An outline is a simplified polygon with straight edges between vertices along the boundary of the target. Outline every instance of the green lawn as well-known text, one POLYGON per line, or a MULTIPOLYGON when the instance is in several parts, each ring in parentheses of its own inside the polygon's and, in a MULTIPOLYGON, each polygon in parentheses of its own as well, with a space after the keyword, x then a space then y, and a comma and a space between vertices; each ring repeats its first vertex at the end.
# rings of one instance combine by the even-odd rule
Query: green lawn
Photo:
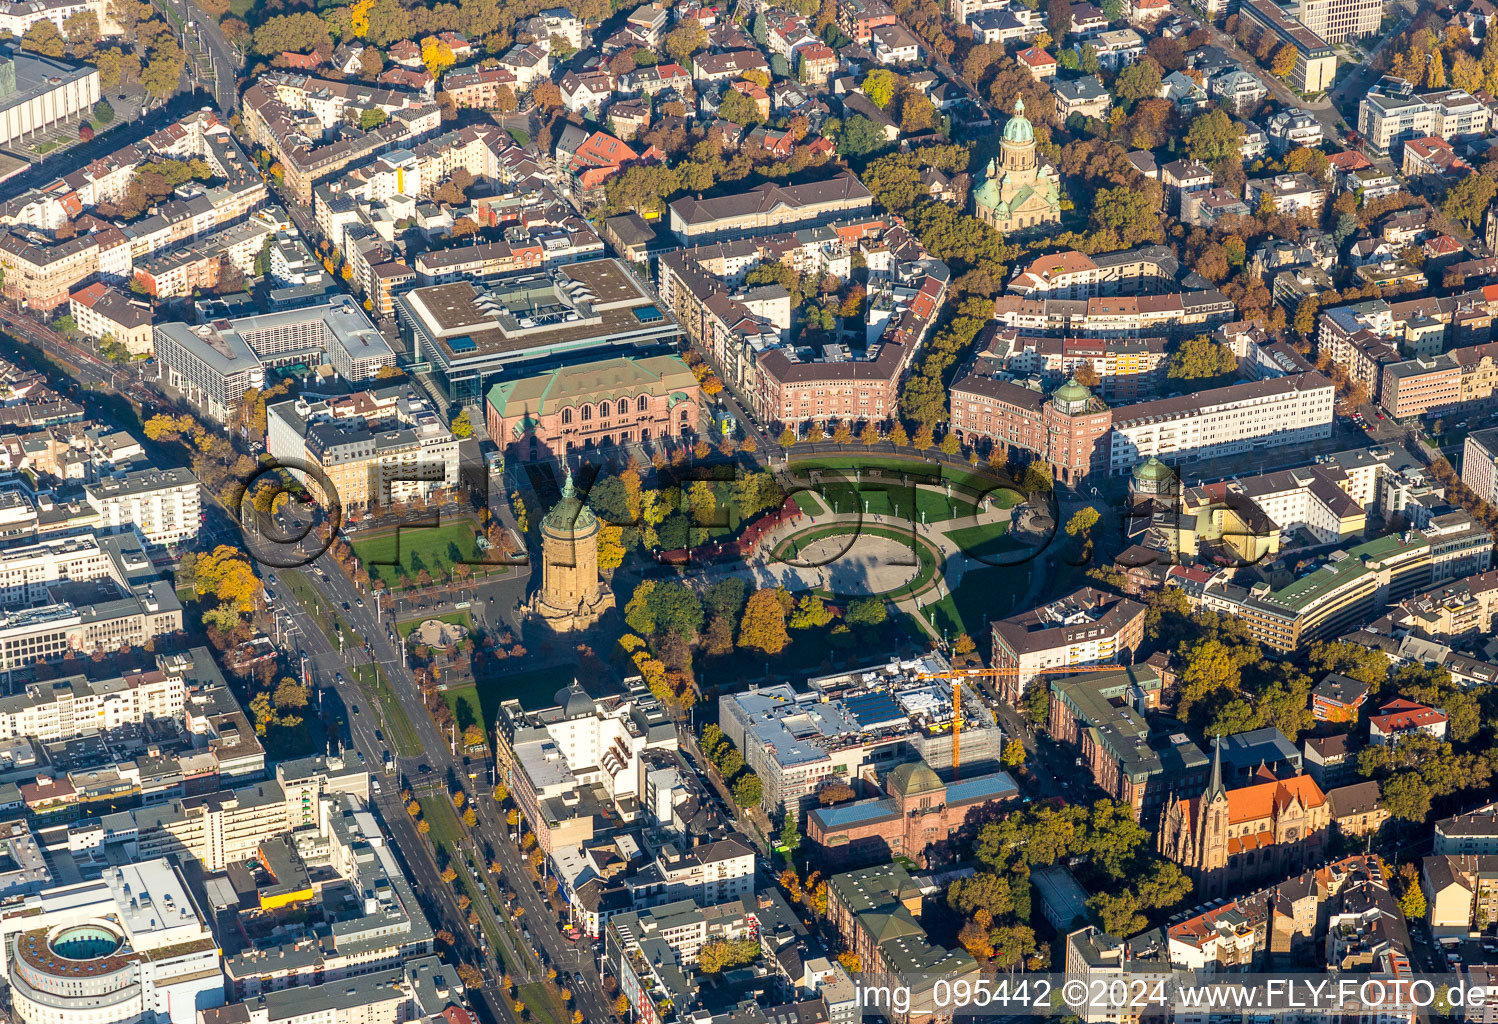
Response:
POLYGON ((944 464, 937 466, 916 458, 904 459, 887 456, 843 456, 812 456, 799 459, 792 458, 791 470, 802 472, 817 470, 848 470, 861 469, 866 475, 875 472, 885 474, 880 479, 898 484, 898 474, 904 473, 913 482, 918 480, 934 483, 940 480, 950 481, 955 491, 970 499, 992 492, 998 508, 1011 508, 1024 498, 1006 474, 976 468, 964 469, 944 464))
POLYGON ((470 563, 470 570, 478 574, 485 572, 485 556, 476 545, 477 521, 466 518, 430 527, 414 526, 358 535, 350 543, 372 579, 379 579, 394 585, 403 574, 413 580, 423 568, 436 580, 445 579, 454 564, 470 563))
POLYGON ((960 633, 967 633, 982 646, 987 639, 986 623, 1011 614, 1015 604, 1029 586, 1029 563, 1017 567, 999 566, 966 571, 955 592, 947 592, 939 602, 921 607, 922 615, 950 640, 960 633))
POLYGON ((556 692, 569 685, 578 671, 575 665, 538 668, 482 678, 473 684, 441 691, 460 729, 479 721, 487 729, 496 717, 498 706, 504 699, 517 698, 528 711, 553 706, 556 692))
POLYGON ((941 493, 923 488, 903 487, 895 481, 866 481, 862 484, 824 481, 820 493, 825 503, 831 504, 839 514, 862 509, 869 515, 889 516, 910 521, 932 523, 970 517, 974 515, 975 505, 955 494, 950 501, 941 493), (913 499, 915 504, 914 515, 910 506, 913 499))
POLYGON ((403 757, 417 756, 423 752, 423 745, 414 727, 407 716, 389 682, 378 665, 365 665, 353 666, 350 671, 370 700, 379 707, 386 737, 396 754, 403 757))
POLYGON ((461 843, 463 833, 461 824, 447 793, 440 788, 416 795, 422 809, 422 814, 430 829, 429 835, 434 845, 445 849, 457 860, 460 856, 457 846, 461 843))
POLYGON ((947 537, 966 554, 975 558, 990 558, 1007 552, 1021 549, 1021 545, 1013 541, 1008 535, 1008 522, 996 522, 949 531, 947 537))
POLYGON ((422 623, 431 619, 462 626, 466 630, 472 633, 473 627, 472 618, 468 611, 463 610, 437 615, 427 615, 411 620, 398 623, 396 628, 400 636, 407 637, 422 623))
POLYGON ((825 503, 818 498, 814 491, 808 490, 794 492, 792 496, 800 509, 807 514, 815 516, 827 514, 829 510, 825 503))

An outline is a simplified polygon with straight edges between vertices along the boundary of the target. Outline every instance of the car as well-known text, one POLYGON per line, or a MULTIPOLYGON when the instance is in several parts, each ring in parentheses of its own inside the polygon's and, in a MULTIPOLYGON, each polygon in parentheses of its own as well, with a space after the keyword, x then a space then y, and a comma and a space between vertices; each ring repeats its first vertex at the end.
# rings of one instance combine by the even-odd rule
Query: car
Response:
POLYGON ((354 704, 355 705, 351 705, 351 710, 354 715, 358 715, 360 713, 358 705, 354 704))
POLYGON ((345 601, 341 603, 343 608, 346 612, 347 611, 351 610, 349 602, 345 601))
POLYGON ((355 605, 360 608, 365 608, 365 603, 362 599, 356 599, 355 605))
POLYGON ((344 677, 342 676, 341 671, 336 673, 335 674, 335 682, 340 683, 340 684, 344 681, 344 677))
POLYGON ((428 773, 432 770, 429 764, 425 763, 421 763, 418 768, 420 773, 428 773))
POLYGON ((381 731, 378 729, 376 729, 374 734, 377 741, 383 742, 383 737, 381 731))

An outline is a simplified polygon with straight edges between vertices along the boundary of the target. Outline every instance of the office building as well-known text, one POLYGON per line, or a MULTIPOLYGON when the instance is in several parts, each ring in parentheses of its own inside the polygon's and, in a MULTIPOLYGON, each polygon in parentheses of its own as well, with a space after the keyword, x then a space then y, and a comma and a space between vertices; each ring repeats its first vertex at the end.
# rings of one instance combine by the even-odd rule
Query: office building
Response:
MULTIPOLYGON (((1288 81, 1300 93, 1317 93, 1329 89, 1335 76, 1336 56, 1328 41, 1302 23, 1273 0, 1244 0, 1237 6, 1240 19, 1271 38, 1276 45, 1289 45, 1295 52, 1295 64, 1288 81)), ((1312 11, 1319 18, 1321 12, 1312 11)), ((1343 17, 1339 12, 1339 25, 1343 17)))
POLYGON ((0 49, 0 145, 13 146, 31 134, 76 117, 81 118, 88 115, 101 96, 98 68, 92 66, 40 55, 13 45, 0 49))
POLYGON ((197 1024, 197 1012, 224 1004, 220 950, 180 872, 165 859, 111 866, 100 879, 52 887, 0 908, 0 960, 8 981, 11 1013, 21 1024, 134 1024, 144 1018, 178 1024, 197 1024))
POLYGON ((394 299, 401 328, 411 341, 418 360, 432 364, 432 377, 448 401, 461 405, 480 406, 489 387, 505 377, 530 374, 559 363, 596 360, 615 354, 656 354, 681 334, 677 322, 619 260, 599 258, 559 267, 547 272, 508 280, 505 284, 477 285, 464 281, 414 289, 394 299))
MULTIPOLYGON (((720 727, 763 782, 762 805, 772 814, 783 811, 798 816, 815 802, 818 790, 829 781, 857 778, 870 769, 882 774, 901 762, 920 760, 939 773, 949 772, 953 764, 952 706, 950 686, 941 680, 925 680, 921 676, 948 670, 945 661, 933 654, 916 661, 893 663, 889 667, 809 679, 810 690, 801 693, 784 684, 745 693, 725 694, 719 697, 720 727)), ((966 702, 963 706, 959 757, 964 771, 998 761, 1004 736, 981 702, 966 702)))
POLYGON ((459 442, 425 393, 408 382, 331 398, 299 398, 271 405, 267 410, 267 450, 287 466, 305 465, 319 469, 322 475, 293 469, 294 474, 316 490, 329 485, 344 509, 358 511, 418 497, 428 499, 435 490, 458 484, 459 442))
POLYGON ((196 536, 201 526, 201 507, 200 486, 195 476, 185 468, 164 470, 148 469, 124 473, 85 485, 85 502, 98 513, 100 526, 111 529, 123 529, 135 526, 150 545, 176 544, 196 536))

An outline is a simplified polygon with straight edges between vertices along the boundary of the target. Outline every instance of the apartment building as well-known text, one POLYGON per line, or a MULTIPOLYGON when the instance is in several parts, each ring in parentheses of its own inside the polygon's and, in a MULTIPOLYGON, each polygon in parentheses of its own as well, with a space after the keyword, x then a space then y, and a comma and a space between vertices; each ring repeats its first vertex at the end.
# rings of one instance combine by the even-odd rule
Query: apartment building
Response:
POLYGON ((1498 609, 1498 572, 1485 571, 1452 581, 1399 602, 1388 610, 1390 621, 1396 628, 1408 630, 1429 640, 1445 643, 1461 638, 1492 633, 1498 609))
POLYGON ((175 468, 166 470, 149 469, 125 473, 85 485, 85 502, 98 513, 100 524, 109 529, 137 528, 149 543, 155 545, 175 544, 198 535, 201 518, 200 486, 195 476, 187 469, 175 468))
POLYGON ((124 293, 101 282, 94 282, 70 295, 70 310, 80 334, 100 342, 110 341, 123 346, 131 356, 148 356, 152 354, 153 316, 149 303, 129 299, 124 293))
POLYGON ((1498 428, 1489 428, 1470 432, 1464 442, 1460 474, 1462 482, 1483 500, 1491 504, 1498 504, 1498 428))
POLYGON ((1109 403, 1125 403, 1153 398, 1164 382, 1169 365, 1169 344, 1165 338, 1058 338, 1024 334, 1013 328, 987 330, 988 337, 975 362, 975 368, 993 372, 1004 370, 1020 375, 1039 374, 1058 386, 1085 367, 1098 378, 1098 396, 1109 403))
POLYGON ((1173 462, 1204 460, 1264 448, 1306 443, 1331 436, 1335 399, 1332 383, 1318 373, 1309 372, 1237 384, 1193 394, 1124 407, 1113 411, 1108 466, 1112 474, 1126 473, 1152 455, 1173 462))
POLYGON ((1336 43, 1351 39, 1355 40, 1376 34, 1380 28, 1383 12, 1381 0, 1299 0, 1296 12, 1297 18, 1310 31, 1329 43, 1336 43))
POLYGON ((1073 666, 1131 662, 1134 651, 1142 644, 1146 608, 1136 601, 1087 586, 1053 602, 992 623, 992 666, 1014 670, 1013 674, 998 677, 995 686, 1000 695, 1014 704, 1021 699, 1034 679, 1041 673, 1073 666))
POLYGON ((1033 299, 1012 295, 1002 295, 995 301, 995 317, 1002 326, 1037 334, 1103 338, 1164 336, 1172 339, 1211 331, 1235 318, 1236 311, 1232 303, 1217 290, 1208 288, 1195 291, 1066 299, 1033 299))
POLYGON ((1408 81, 1385 75, 1359 102, 1358 130, 1369 149, 1378 156, 1389 156, 1405 140, 1432 136, 1451 141, 1460 138, 1479 137, 1487 132, 1492 116, 1488 108, 1469 93, 1459 89, 1448 89, 1417 95, 1408 81))
POLYGON ((208 417, 218 423, 226 423, 242 406, 245 393, 251 389, 264 389, 266 381, 264 365, 243 339, 233 330, 222 331, 210 324, 191 326, 184 323, 163 323, 154 327, 154 345, 161 379, 179 391, 208 417))
POLYGON ((1295 63, 1288 81, 1300 93, 1318 93, 1330 88, 1336 72, 1336 56, 1329 42, 1289 13, 1273 0, 1242 0, 1237 9, 1240 19, 1274 41, 1276 45, 1289 45, 1295 53, 1295 63))

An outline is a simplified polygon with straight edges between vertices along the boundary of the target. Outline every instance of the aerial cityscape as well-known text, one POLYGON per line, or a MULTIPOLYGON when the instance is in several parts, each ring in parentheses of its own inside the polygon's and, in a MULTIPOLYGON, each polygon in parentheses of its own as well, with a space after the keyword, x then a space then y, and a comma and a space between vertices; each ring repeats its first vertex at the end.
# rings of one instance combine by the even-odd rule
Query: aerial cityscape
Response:
POLYGON ((577 0, 17 0, 0 3, 0 1024, 939 1024, 1052 1016, 1065 1024, 1496 1024, 1498 965, 1498 6, 1484 0, 577 0))

